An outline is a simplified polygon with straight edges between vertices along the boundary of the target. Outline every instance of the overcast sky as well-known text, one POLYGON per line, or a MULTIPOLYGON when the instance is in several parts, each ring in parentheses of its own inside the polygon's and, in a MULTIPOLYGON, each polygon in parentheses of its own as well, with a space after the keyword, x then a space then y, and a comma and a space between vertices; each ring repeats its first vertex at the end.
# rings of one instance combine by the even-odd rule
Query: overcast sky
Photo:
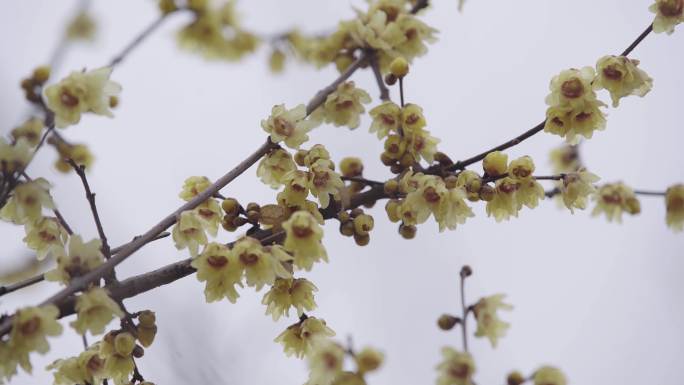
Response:
MULTIPOLYGON (((516 309, 501 316, 513 326, 495 351, 483 340, 471 340, 479 384, 501 384, 511 368, 529 373, 543 363, 562 367, 573 384, 680 384, 684 339, 684 304, 681 300, 684 238, 666 228, 663 198, 642 198, 642 215, 626 218, 621 226, 582 212, 572 215, 549 200, 535 210, 523 210, 519 218, 499 225, 485 215, 483 205, 474 205, 476 217, 454 232, 438 233, 436 223, 425 223, 413 242, 401 239, 379 204, 370 245, 361 249, 339 234, 334 223, 326 226, 325 242, 331 262, 303 275, 319 286, 315 316, 324 318, 343 341, 351 334, 357 347, 371 345, 385 352, 388 361, 379 373, 367 377, 370 385, 434 383, 442 345, 460 347, 459 333, 442 333, 434 324, 439 314, 458 310, 458 271, 467 262, 475 272, 466 289, 469 301, 503 291, 516 309)), ((111 244, 118 245, 146 230, 181 204, 177 195, 184 179, 192 174, 218 178, 265 140, 259 123, 276 103, 303 104, 337 75, 333 67, 318 71, 307 65, 290 65, 283 76, 272 76, 266 67, 267 49, 239 63, 208 62, 178 49, 173 34, 188 19, 176 15, 114 71, 113 78, 123 85, 122 101, 115 118, 85 117, 80 125, 62 131, 69 140, 88 143, 98 159, 89 176, 111 244)), ((443 140, 439 148, 457 159, 469 157, 526 131, 543 118, 549 80, 563 69, 594 64, 602 55, 620 53, 652 20, 648 0, 514 1, 470 0, 459 15, 456 0, 436 0, 424 20, 442 32, 428 55, 415 61, 406 82, 407 99, 423 106, 431 133, 443 140)), ((126 302, 130 310, 156 310, 160 335, 138 364, 146 378, 158 384, 300 384, 306 381, 305 363, 285 355, 273 340, 295 317, 274 323, 264 312, 260 294, 244 289, 237 303, 203 303, 203 286, 192 276, 126 302)), ((631 97, 609 112, 607 129, 582 147, 585 163, 606 182, 621 180, 637 188, 659 190, 683 180, 681 94, 684 83, 684 26, 673 35, 650 35, 633 55, 656 81, 653 92, 643 99, 631 97)), ((17 82, 49 57, 75 1, 26 0, 7 2, 0 16, 0 125, 4 134, 19 121, 26 108, 17 82)), ((59 74, 102 65, 157 16, 154 1, 95 1, 93 11, 101 28, 96 43, 70 49, 59 74)), ((353 17, 352 5, 362 1, 316 0, 256 0, 238 2, 246 27, 269 34, 297 26, 309 32, 330 30, 341 18, 353 17)), ((367 116, 357 131, 324 126, 313 132, 311 144, 325 143, 336 161, 355 154, 366 160, 366 176, 377 180, 390 176, 377 160, 383 144, 368 132, 367 116)), ((72 226, 87 237, 97 236, 77 177, 58 175, 51 167, 55 152, 46 148, 28 170, 33 177, 44 176, 53 181, 55 199, 72 226)), ((167 240, 150 244, 119 267, 120 278, 136 274, 188 257, 167 240)), ((50 376, 41 367, 57 358, 79 353, 80 341, 68 326, 47 356, 35 359, 35 376, 17 376, 13 384, 47 383, 50 376)), ((257 182, 253 168, 222 192, 244 202, 272 203, 276 192, 257 182)), ((548 151, 560 143, 556 136, 540 134, 509 151, 511 156, 532 155, 540 174, 549 174, 548 151)), ((0 310, 12 310, 21 304, 36 304, 58 288, 44 284, 0 299, 0 310)), ((20 229, 2 223, 3 264, 17 263, 24 255, 20 229)), ((362 70, 352 78, 379 102, 371 72, 362 70)))

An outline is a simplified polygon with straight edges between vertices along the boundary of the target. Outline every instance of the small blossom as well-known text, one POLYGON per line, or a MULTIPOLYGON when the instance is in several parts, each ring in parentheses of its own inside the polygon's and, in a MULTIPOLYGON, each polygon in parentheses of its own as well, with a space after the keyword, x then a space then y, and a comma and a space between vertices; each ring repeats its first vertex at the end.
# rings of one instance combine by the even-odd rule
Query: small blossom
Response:
POLYGON ((537 370, 534 374, 533 379, 534 385, 566 385, 567 382, 564 374, 557 368, 548 366, 544 366, 537 370))
POLYGON ((285 249, 293 253, 294 259, 293 263, 297 267, 309 271, 313 268, 313 264, 322 260, 327 262, 328 260, 326 251, 321 242, 323 235, 323 231, 318 224, 315 218, 307 211, 300 210, 292 214, 289 220, 283 223, 283 227, 286 231, 286 238, 284 244, 285 249))
POLYGON ((569 106, 575 108, 582 108, 585 104, 590 103, 596 100, 596 95, 592 88, 592 83, 595 77, 595 70, 591 67, 585 67, 581 69, 571 69, 563 71, 552 79, 550 85, 551 94, 547 95, 546 102, 549 106, 569 106))
POLYGON ((367 92, 356 87, 354 82, 348 81, 339 85, 335 91, 330 94, 317 114, 322 114, 324 119, 327 123, 332 123, 336 126, 347 126, 352 129, 358 128, 360 121, 360 116, 365 110, 363 104, 371 103, 371 99, 367 92))
POLYGON ((77 357, 73 357, 65 359, 60 359, 47 366, 47 370, 54 370, 54 385, 65 385, 82 384, 86 383, 93 384, 101 383, 105 378, 104 373, 105 359, 99 355, 99 345, 95 345, 80 353, 77 357))
POLYGON ((216 199, 209 199, 197 206, 194 210, 197 214, 197 217, 200 221, 203 227, 208 233, 214 237, 217 237, 218 228, 221 222, 222 214, 221 206, 216 199))
POLYGON ((573 209, 576 208, 584 210, 586 207, 588 197, 596 192, 594 184, 600 180, 599 177, 583 169, 582 168, 579 172, 569 173, 564 176, 560 185, 560 189, 563 202, 570 211, 574 213, 573 209))
POLYGON ((482 298, 475 304, 474 312, 477 322, 477 329, 475 335, 479 337, 487 337, 492 345, 492 347, 496 347, 499 338, 503 337, 510 325, 506 322, 500 320, 496 311, 503 310, 512 310, 512 306, 503 302, 505 295, 501 294, 491 296, 482 298))
POLYGON ((190 201, 213 184, 210 179, 204 176, 194 176, 187 178, 184 182, 181 193, 179 195, 180 198, 186 201, 190 201))
POLYGON ((572 146, 566 144, 551 151, 550 157, 552 168, 554 173, 569 173, 578 171, 581 167, 581 163, 577 146, 572 146))
POLYGON ((316 124, 311 120, 306 120, 306 108, 302 103, 293 109, 287 110, 283 104, 273 106, 271 114, 268 119, 261 121, 261 126, 270 136, 272 142, 277 143, 284 141, 287 146, 294 149, 298 149, 301 145, 309 139, 307 134, 316 124))
POLYGON ((78 13, 75 18, 71 20, 67 27, 66 34, 67 38, 71 40, 78 40, 91 41, 94 39, 97 27, 94 19, 87 12, 83 11, 78 13))
POLYGON ((290 172, 295 171, 297 167, 292 158, 289 152, 283 149, 276 149, 265 156, 260 162, 257 169, 257 175, 263 183, 273 188, 277 188, 285 183, 285 176, 290 172))
POLYGON ((157 332, 156 317, 155 313, 149 310, 145 310, 140 312, 138 318, 139 322, 137 326, 137 333, 136 337, 141 343, 144 347, 149 347, 153 342, 157 332))
POLYGON ((59 156, 55 163, 57 170, 63 173, 67 173, 73 171, 73 169, 66 159, 72 159, 77 164, 85 166, 86 169, 90 169, 94 161, 94 157, 87 146, 83 144, 68 144, 64 142, 58 142, 56 146, 59 156))
POLYGON ((16 171, 22 171, 32 158, 33 151, 29 142, 24 138, 20 138, 14 145, 6 143, 5 139, 0 137, 0 172, 12 173, 16 171))
POLYGON ((77 297, 75 308, 78 315, 77 319, 70 324, 79 334, 83 334, 87 331, 94 335, 103 333, 105 328, 113 318, 120 318, 125 315, 117 303, 110 298, 106 290, 101 288, 96 287, 77 297))
POLYGON ((508 167, 508 173, 510 177, 516 180, 523 181, 531 179, 535 170, 535 166, 533 161, 531 157, 527 156, 524 156, 512 161, 511 161, 508 167))
POLYGON ((462 188, 466 193, 469 200, 475 201, 479 200, 479 192, 482 186, 482 178, 476 172, 469 170, 465 170, 458 174, 457 181, 457 186, 462 188))
POLYGON ((299 170, 294 170, 284 176, 285 186, 284 190, 277 195, 277 201, 284 206, 289 207, 303 207, 309 194, 309 175, 307 172, 299 170))
POLYGON ((199 246, 207 244, 207 239, 202 221, 196 211, 190 210, 181 213, 172 231, 172 235, 175 245, 178 250, 188 248, 191 256, 195 257, 199 250, 199 246))
POLYGON ((37 146, 41 139, 44 127, 43 123, 40 119, 36 118, 29 118, 25 123, 11 131, 12 136, 15 140, 24 139, 32 147, 37 146))
POLYGON ((312 348, 313 341, 317 338, 334 336, 335 332, 327 326, 324 320, 313 317, 309 317, 304 320, 290 326, 274 340, 283 346, 285 353, 289 356, 293 355, 301 359, 310 352, 312 348))
POLYGON ((370 110, 369 113, 373 120, 370 129, 370 133, 376 133, 379 139, 385 137, 391 133, 397 133, 401 123, 401 117, 402 109, 397 105, 390 101, 388 101, 370 110))
POLYGON ((263 297, 262 303, 267 306, 266 314, 270 314, 275 322, 282 316, 289 316, 289 311, 290 307, 294 307, 297 311, 299 317, 306 311, 310 311, 316 308, 313 292, 317 291, 316 285, 305 279, 276 279, 271 289, 263 297))
POLYGON ((59 311, 57 307, 53 305, 45 305, 47 306, 23 308, 17 311, 13 319, 8 346, 10 350, 10 357, 11 361, 17 362, 24 370, 30 373, 32 368, 29 358, 30 353, 37 352, 41 354, 46 354, 49 350, 49 345, 47 341, 47 337, 53 337, 62 334, 62 326, 56 321, 59 315, 59 311))
POLYGON ((248 237, 243 237, 236 242, 231 251, 237 256, 239 264, 245 272, 246 282, 248 286, 254 286, 258 292, 265 285, 273 285, 277 277, 284 278, 288 278, 292 276, 282 265, 281 261, 268 250, 263 247, 259 241, 254 238, 248 237))
POLYGON ((510 219, 510 216, 517 217, 519 211, 522 206, 518 204, 517 197, 517 192, 521 185, 511 178, 504 178, 497 181, 495 185, 495 195, 491 201, 487 202, 486 209, 488 216, 494 216, 497 222, 510 219))
POLYGON ((309 384, 324 385, 331 385, 335 379, 343 371, 345 351, 340 345, 327 338, 316 338, 311 351, 308 356, 308 360, 310 373, 309 384))
POLYGON ((444 231, 446 229, 455 230, 458 224, 464 224, 467 219, 474 216, 472 209, 464 202, 467 196, 465 190, 459 187, 448 190, 438 209, 434 214, 439 225, 440 231, 444 231))
POLYGON ((678 184, 668 188, 666 192, 666 222, 669 227, 678 232, 684 231, 684 184, 678 184))
POLYGON ((672 34, 676 26, 684 21, 684 0, 656 0, 654 4, 650 6, 649 10, 656 14, 653 24, 653 31, 656 33, 666 32, 668 34, 672 34))
POLYGON ((68 238, 68 234, 58 221, 54 218, 43 217, 35 223, 26 225, 26 236, 23 240, 29 248, 36 251, 38 260, 44 260, 48 255, 58 256, 64 254, 64 247, 68 238))
POLYGON ((529 208, 533 208, 537 207, 539 200, 543 200, 545 197, 545 191, 543 187, 539 182, 532 178, 518 182, 518 189, 515 193, 515 197, 519 210, 524 205, 529 208))
POLYGON ((632 189, 622 183, 615 183, 601 186, 599 190, 593 197, 596 202, 596 206, 591 215, 596 216, 604 212, 609 222, 615 221, 621 224, 622 218, 622 213, 626 212, 632 215, 637 215, 640 211, 640 204, 632 189))
POLYGON ((47 107, 55 114, 55 123, 57 127, 63 128, 78 123, 82 113, 89 112, 110 117, 113 116, 109 108, 110 97, 119 95, 121 88, 119 84, 109 80, 112 71, 112 67, 105 67, 86 72, 74 72, 56 84, 49 86, 45 89, 45 94, 47 107))
POLYGON ((310 170, 308 174, 308 187, 312 195, 316 196, 319 200, 321 208, 327 208, 330 202, 330 194, 338 198, 340 190, 345 186, 339 174, 334 171, 331 166, 333 166, 330 161, 323 159, 319 159, 310 166, 310 170))
POLYGON ((56 281, 68 284, 72 279, 86 274, 94 269, 103 263, 104 257, 101 251, 102 245, 100 239, 94 239, 86 243, 84 243, 80 235, 72 235, 69 239, 68 250, 68 254, 57 256, 57 267, 49 272, 45 273, 45 279, 49 281, 56 281))
POLYGON ((605 56, 598 61, 597 66, 597 76, 593 84, 594 89, 600 89, 604 88, 609 91, 613 102, 613 107, 618 107, 620 99, 630 95, 634 95, 642 97, 651 91, 653 84, 653 79, 649 77, 647 73, 638 68, 639 61, 622 56, 605 56))
POLYGON ((437 385, 472 385, 472 377, 475 371, 475 365, 471 355, 468 353, 462 353, 448 347, 444 347, 442 350, 443 361, 436 367, 439 372, 439 376, 437 380, 437 385))
POLYGON ((231 303, 235 303, 239 295, 234 287, 237 285, 242 286, 240 281, 243 273, 243 266, 239 263, 237 255, 230 250, 227 246, 213 242, 206 245, 202 253, 191 261, 191 266, 197 270, 197 279, 201 282, 206 282, 204 293, 207 302, 212 302, 227 298, 231 303))
POLYGON ((0 213, 1 218, 18 224, 33 223, 41 219, 43 208, 54 209, 55 207, 49 192, 50 184, 45 178, 37 178, 35 180, 18 185, 13 191, 12 196, 2 209, 0 213))
POLYGON ((326 164, 329 164, 331 169, 334 169, 334 165, 330 161, 331 157, 329 152, 324 146, 320 144, 316 144, 309 150, 305 154, 303 160, 303 165, 310 168, 319 160, 328 161, 326 164))

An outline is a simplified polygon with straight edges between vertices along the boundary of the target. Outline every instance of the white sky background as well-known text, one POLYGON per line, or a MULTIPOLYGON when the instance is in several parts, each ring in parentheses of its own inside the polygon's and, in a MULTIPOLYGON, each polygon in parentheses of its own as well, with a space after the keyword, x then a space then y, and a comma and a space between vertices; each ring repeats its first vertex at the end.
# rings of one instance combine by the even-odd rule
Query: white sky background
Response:
MULTIPOLYGON (((325 318, 342 341, 352 334, 357 348, 370 344, 386 353, 386 366, 367 379, 371 385, 433 383, 442 345, 460 346, 459 333, 438 331, 434 321, 442 312, 458 312, 458 271, 466 262, 476 271, 466 287, 469 300, 504 291, 516 309, 502 316, 513 325, 495 351, 483 340, 471 338, 478 384, 502 384, 510 368, 529 373, 542 363, 557 365, 567 373, 572 384, 679 384, 684 346, 684 305, 681 301, 684 239, 665 227, 663 198, 642 198, 642 214, 617 225, 581 212, 572 215, 549 200, 534 210, 523 210, 519 219, 498 225, 484 214, 484 205, 475 205, 476 217, 454 232, 438 233, 436 224, 427 222, 412 242, 401 239, 379 205, 373 211, 377 223, 369 246, 360 248, 337 232, 337 224, 327 224, 325 240, 331 263, 317 266, 307 277, 319 287, 315 316, 325 318)), ((89 176, 111 244, 118 245, 143 232, 182 203, 177 195, 184 179, 195 174, 217 179, 265 140, 259 124, 275 103, 302 104, 338 75, 332 67, 318 71, 307 65, 289 65, 284 76, 271 76, 266 65, 267 50, 238 63, 210 63, 177 48, 173 35, 186 18, 176 15, 114 71, 113 79, 123 84, 122 102, 113 120, 92 116, 63 132, 71 141, 88 143, 98 158, 89 176)), ((549 79, 565 68, 593 65, 600 56, 622 51, 653 19, 647 8, 652 1, 632 0, 518 1, 470 0, 463 14, 456 13, 457 0, 436 0, 424 20, 441 31, 439 41, 413 65, 406 83, 407 100, 423 105, 431 132, 443 140, 439 148, 457 159, 468 157, 507 140, 542 121, 549 79)), ((273 340, 295 317, 274 323, 252 289, 243 290, 237 304, 204 302, 202 284, 191 276, 126 302, 129 309, 155 309, 160 330, 155 343, 138 363, 145 377, 158 384, 299 384, 306 381, 305 363, 285 356, 273 340)), ((627 98, 618 109, 609 109, 608 128, 582 147, 583 160, 605 181, 622 180, 637 188, 661 190, 684 179, 682 152, 681 92, 684 81, 684 27, 672 36, 652 35, 632 54, 655 80, 655 90, 645 98, 627 98)), ((0 16, 0 127, 6 133, 26 111, 17 82, 48 57, 75 1, 24 0, 8 2, 0 16)), ((80 68, 101 66, 157 16, 154 1, 96 1, 93 10, 101 26, 98 42, 70 50, 58 76, 80 68)), ((246 26, 268 34, 299 25, 306 32, 324 31, 353 14, 350 5, 361 1, 262 0, 239 2, 246 26)), ((55 184, 54 196, 71 226, 88 238, 97 236, 78 177, 58 175, 51 167, 55 154, 48 147, 28 170, 33 177, 46 176, 55 184)), ((325 143, 335 159, 360 154, 366 161, 366 177, 382 180, 390 175, 377 159, 383 144, 368 132, 368 117, 356 131, 325 126, 314 131, 310 144, 325 143)), ((137 274, 188 257, 167 239, 148 246, 118 267, 119 278, 137 274)), ((63 337, 52 341, 49 355, 35 359, 35 376, 17 376, 13 384, 48 383, 51 377, 41 367, 57 358, 79 353, 80 341, 68 326, 63 337)), ((246 202, 272 203, 276 193, 256 180, 254 167, 222 192, 246 202)), ((510 157, 533 155, 540 175, 549 173, 548 151, 561 142, 555 136, 540 134, 509 151, 510 157)), ((3 265, 19 262, 24 254, 21 228, 0 225, 3 265)), ((24 303, 36 304, 57 289, 56 285, 44 284, 0 299, 0 310, 9 311, 24 303)), ((378 94, 370 71, 361 71, 352 78, 378 102, 378 94)))

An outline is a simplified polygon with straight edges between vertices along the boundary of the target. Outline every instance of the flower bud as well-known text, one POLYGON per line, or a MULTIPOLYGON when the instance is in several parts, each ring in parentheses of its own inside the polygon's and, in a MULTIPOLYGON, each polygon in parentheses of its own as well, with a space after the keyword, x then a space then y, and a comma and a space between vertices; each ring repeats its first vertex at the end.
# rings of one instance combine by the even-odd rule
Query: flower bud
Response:
POLYGON ((374 221, 372 216, 365 214, 363 214, 356 217, 353 221, 355 233, 359 235, 366 235, 373 229, 374 225, 374 221))
POLYGON ((456 324, 460 322, 460 319, 451 315, 447 314, 442 314, 439 318, 437 322, 438 326, 441 330, 447 331, 452 329, 456 324))
POLYGON ((398 80, 396 76, 390 73, 385 76, 384 80, 387 85, 391 86, 395 84, 396 84, 397 80, 398 80))
POLYGON ((509 373, 507 377, 507 385, 520 385, 524 383, 525 379, 523 375, 518 371, 514 371, 510 373, 509 373))
POLYGON ((401 224, 399 227, 399 232, 401 236, 405 239, 412 239, 416 236, 417 230, 416 226, 410 225, 401 224))
POLYGON ((221 205, 226 215, 236 216, 239 213, 240 209, 240 205, 236 199, 232 198, 228 198, 224 200, 223 201, 221 205))
POLYGON ((370 240, 370 236, 367 234, 364 235, 356 233, 354 235, 354 239, 357 245, 360 246, 364 246, 368 245, 370 240))
POLYGON ((32 77, 35 82, 39 84, 43 84, 44 83, 49 79, 51 70, 49 66, 40 66, 35 69, 33 73, 32 77))
POLYGON ((508 156, 500 151, 495 151, 487 154, 483 161, 483 168, 487 175, 494 177, 502 175, 507 171, 508 156))
POLYGON ((408 74, 409 70, 409 65, 407 61, 402 57, 396 57, 390 64, 390 73, 398 78, 402 78, 408 74))
POLYGON ((364 167, 361 159, 356 157, 345 157, 340 163, 340 170, 342 174, 347 177, 354 177, 361 176, 363 172, 364 167))
POLYGON ((385 183, 383 187, 384 191, 387 195, 392 196, 396 194, 398 190, 399 186, 399 185, 398 181, 394 179, 391 179, 386 182, 385 183))

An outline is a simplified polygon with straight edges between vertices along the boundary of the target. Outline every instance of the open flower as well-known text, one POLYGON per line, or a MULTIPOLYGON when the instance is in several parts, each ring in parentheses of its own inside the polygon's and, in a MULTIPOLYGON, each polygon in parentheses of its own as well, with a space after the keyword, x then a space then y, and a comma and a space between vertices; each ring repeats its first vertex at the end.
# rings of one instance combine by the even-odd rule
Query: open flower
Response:
POLYGON ((55 207, 49 192, 50 184, 45 178, 38 178, 37 179, 18 185, 14 190, 11 198, 0 211, 0 217, 18 224, 31 223, 38 221, 42 218, 42 212, 43 208, 53 209, 55 207))
POLYGON ((472 385, 472 377, 475 371, 475 365, 471 355, 468 353, 459 352, 449 347, 443 347, 442 352, 443 360, 437 367, 439 374, 437 381, 437 385, 472 385))
POLYGON ((499 338, 504 336, 510 325, 506 322, 500 320, 496 311, 503 310, 512 310, 512 306, 503 302, 504 294, 497 294, 492 296, 482 298, 474 305, 474 312, 477 322, 477 329, 475 335, 479 337, 487 337, 494 348, 496 346, 499 338))
POLYGON ((644 71, 638 68, 639 61, 622 56, 605 56, 597 61, 597 76, 593 84, 594 89, 600 89, 604 88, 609 91, 613 102, 613 107, 618 107, 620 99, 630 95, 634 95, 642 97, 651 91, 653 84, 653 79, 644 71))
POLYGON ((369 114, 373 120, 370 129, 370 133, 376 133, 379 139, 385 137, 391 133, 397 133, 400 126, 401 118, 401 113, 402 111, 400 107, 391 101, 387 101, 369 111, 369 114))
POLYGON ((57 127, 63 128, 78 123, 83 113, 89 112, 110 117, 114 116, 109 109, 110 98, 119 94, 122 88, 119 84, 109 80, 113 67, 104 67, 86 72, 74 72, 56 84, 46 87, 45 94, 47 107, 55 114, 55 123, 57 127))
POLYGON ((283 227, 286 231, 286 238, 284 244, 285 249, 293 253, 294 259, 293 263, 296 267, 310 271, 315 263, 322 260, 327 262, 328 260, 326 251, 321 242, 323 236, 323 232, 313 215, 306 211, 301 210, 292 214, 289 220, 283 223, 283 227))
POLYGON ((297 169, 297 167, 288 151, 283 149, 276 149, 267 154, 260 162, 257 169, 257 175, 263 183, 273 188, 277 188, 285 183, 285 175, 297 169))
POLYGON ((654 4, 650 6, 649 10, 656 14, 653 24, 653 31, 656 33, 666 32, 668 34, 672 34, 676 26, 684 21, 684 0, 656 0, 654 4))
POLYGON ((565 174, 560 185, 560 189, 563 202, 570 211, 574 213, 574 208, 585 209, 586 207, 588 197, 597 191, 593 185, 601 179, 599 177, 583 169, 579 170, 581 171, 565 174))
POLYGON ((314 340, 318 338, 335 336, 335 332, 327 326, 324 320, 313 317, 307 317, 306 319, 290 326, 274 340, 283 346, 285 352, 288 356, 293 355, 301 359, 311 351, 314 340))
POLYGON ((328 123, 332 123, 336 126, 347 126, 352 129, 358 128, 360 121, 360 116, 365 110, 363 104, 371 103, 371 99, 367 92, 356 87, 354 82, 349 81, 340 84, 335 91, 329 95, 317 114, 322 114, 324 120, 328 123))
POLYGON ((199 246, 207 244, 207 239, 203 223, 198 214, 195 210, 189 210, 181 213, 172 231, 172 235, 176 248, 180 250, 188 247, 191 256, 195 257, 199 250, 199 246))
POLYGON ((201 254, 192 260, 191 266, 197 270, 197 279, 201 282, 206 282, 204 293, 207 302, 212 302, 226 298, 234 304, 239 296, 235 288, 236 285, 242 286, 240 281, 243 273, 243 266, 239 263, 237 255, 230 250, 227 246, 213 242, 207 245, 201 254))
POLYGON ((308 176, 308 188, 311 193, 318 198, 321 208, 327 208, 330 202, 330 194, 334 197, 338 197, 341 189, 344 187, 344 183, 338 173, 333 170, 334 166, 331 161, 324 159, 320 159, 311 164, 308 176))
POLYGON ((68 250, 68 254, 57 256, 57 266, 52 270, 45 273, 45 279, 49 281, 58 281, 67 284, 74 278, 84 275, 97 267, 103 263, 104 257, 101 251, 102 244, 100 239, 94 239, 86 243, 83 242, 80 235, 72 235, 69 239, 68 250))
POLYGON ((310 120, 306 120, 307 113, 306 108, 302 103, 293 109, 287 110, 283 104, 273 106, 271 114, 267 119, 261 121, 261 126, 270 136, 272 142, 277 143, 284 141, 287 146, 294 149, 298 149, 303 143, 309 139, 307 134, 316 124, 310 120))
POLYGON ((64 254, 64 247, 68 238, 68 233, 55 218, 48 217, 44 217, 34 223, 26 225, 26 236, 23 240, 29 248, 36 251, 38 260, 44 260, 48 255, 58 256, 64 254))
POLYGON ((592 213, 593 217, 604 213, 609 222, 615 221, 619 223, 622 221, 622 213, 626 212, 632 215, 640 214, 640 203, 636 197, 632 189, 622 183, 616 183, 612 184, 607 184, 600 187, 598 192, 593 196, 596 202, 596 206, 592 213))
POLYGON ((342 372, 344 364, 345 350, 338 344, 328 338, 317 338, 313 344, 313 348, 308 356, 309 369, 310 371, 309 383, 319 385, 331 385, 337 376, 342 372))
POLYGON ((83 334, 87 331, 94 335, 103 333, 106 326, 115 317, 120 318, 125 315, 117 303, 110 298, 106 290, 102 288, 96 287, 77 297, 75 308, 78 315, 76 320, 70 324, 79 334, 83 334))
POLYGON ((135 368, 135 365, 132 354, 135 347, 135 338, 131 333, 125 332, 116 333, 112 332, 106 334, 101 343, 99 353, 105 360, 105 365, 103 370, 105 377, 113 379, 115 385, 124 385, 129 383, 129 379, 135 368))
POLYGON ((238 240, 234 245, 231 251, 237 256, 238 263, 244 271, 247 285, 255 287, 258 292, 264 285, 273 285, 277 277, 284 278, 290 278, 291 274, 284 268, 281 262, 269 250, 264 248, 258 240, 254 238, 246 236, 238 240))
POLYGON ((62 326, 56 321, 59 315, 59 311, 57 307, 53 305, 48 305, 39 307, 31 307, 23 308, 17 311, 13 319, 8 346, 10 350, 10 354, 9 361, 18 363, 24 370, 30 373, 32 368, 29 358, 30 353, 37 352, 41 354, 46 354, 49 350, 49 345, 47 341, 47 337, 53 337, 62 334, 62 326))
POLYGON ((278 278, 270 289, 263 297, 262 303, 268 306, 265 314, 270 314, 275 322, 281 317, 285 315, 289 316, 289 308, 294 307, 297 311, 298 316, 301 316, 305 310, 309 311, 315 309, 316 305, 313 293, 318 290, 315 285, 306 279, 282 279, 278 278))
POLYGON ((503 220, 507 220, 512 216, 517 217, 518 213, 522 206, 518 204, 517 197, 517 192, 520 187, 520 184, 511 178, 506 177, 497 181, 495 185, 495 193, 493 199, 487 202, 486 209, 488 216, 493 216, 498 223, 503 220))
POLYGON ((33 151, 29 142, 24 138, 18 139, 16 143, 12 144, 7 143, 4 138, 0 138, 0 172, 4 172, 11 173, 17 171, 23 170, 32 157, 33 151))
POLYGON ((222 216, 222 211, 221 206, 217 200, 211 198, 200 204, 193 210, 197 213, 197 217, 200 221, 203 227, 211 236, 215 237, 217 236, 218 228, 221 222, 222 216))
POLYGON ((186 201, 190 201, 213 184, 210 179, 205 176, 191 176, 185 180, 182 189, 181 193, 179 195, 180 198, 186 201))

